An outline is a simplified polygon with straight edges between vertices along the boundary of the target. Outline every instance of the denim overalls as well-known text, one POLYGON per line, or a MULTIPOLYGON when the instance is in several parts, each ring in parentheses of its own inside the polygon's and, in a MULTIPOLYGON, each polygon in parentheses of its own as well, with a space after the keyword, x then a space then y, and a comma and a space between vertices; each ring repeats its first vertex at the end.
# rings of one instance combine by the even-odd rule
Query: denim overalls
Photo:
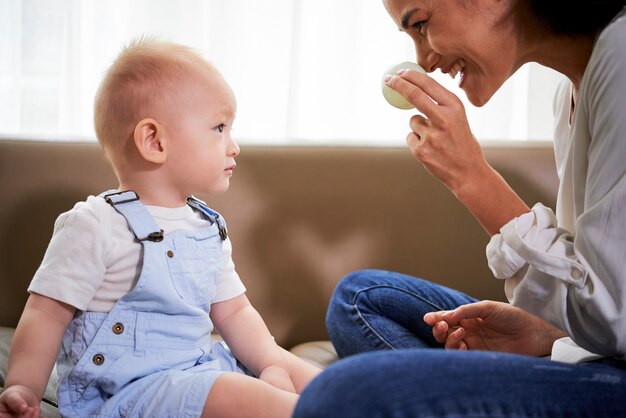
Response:
POLYGON ((124 217, 143 248, 143 268, 135 288, 118 300, 109 313, 79 311, 65 333, 58 366, 60 381, 58 392, 61 414, 68 417, 117 416, 200 416, 212 384, 223 371, 244 372, 225 345, 211 342, 213 326, 208 314, 216 291, 215 282, 221 273, 223 261, 222 242, 226 237, 225 225, 219 215, 197 199, 189 198, 187 203, 205 215, 213 223, 208 227, 193 231, 177 230, 165 235, 134 192, 113 192, 101 195, 124 217))

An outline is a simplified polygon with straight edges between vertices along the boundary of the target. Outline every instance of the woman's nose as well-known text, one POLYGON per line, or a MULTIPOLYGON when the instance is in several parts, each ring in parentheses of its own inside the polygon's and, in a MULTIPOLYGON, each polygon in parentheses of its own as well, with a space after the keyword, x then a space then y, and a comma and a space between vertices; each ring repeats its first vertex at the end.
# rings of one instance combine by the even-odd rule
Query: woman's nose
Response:
POLYGON ((431 72, 437 69, 437 65, 442 57, 434 51, 426 41, 422 42, 415 42, 416 50, 416 55, 418 64, 428 72, 431 72))

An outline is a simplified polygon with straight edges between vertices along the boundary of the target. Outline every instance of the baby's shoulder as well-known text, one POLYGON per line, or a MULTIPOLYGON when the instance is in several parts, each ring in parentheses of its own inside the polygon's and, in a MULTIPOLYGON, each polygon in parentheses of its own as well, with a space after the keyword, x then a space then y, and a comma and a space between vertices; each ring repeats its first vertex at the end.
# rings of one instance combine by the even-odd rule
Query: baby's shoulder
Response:
POLYGON ((73 208, 59 215, 55 224, 55 228, 59 229, 61 228, 65 229, 72 228, 84 229, 86 232, 91 230, 96 231, 106 228, 110 228, 112 220, 112 214, 114 210, 102 197, 90 195, 84 201, 80 201, 74 204, 73 208))

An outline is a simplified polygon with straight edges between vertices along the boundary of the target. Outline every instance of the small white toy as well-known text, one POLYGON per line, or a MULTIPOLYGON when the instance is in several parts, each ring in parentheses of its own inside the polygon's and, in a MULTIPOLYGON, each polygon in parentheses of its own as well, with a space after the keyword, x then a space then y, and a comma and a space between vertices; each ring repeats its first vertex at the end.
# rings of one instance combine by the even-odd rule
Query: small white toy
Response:
POLYGON ((422 67, 415 63, 411 62, 404 62, 391 66, 385 72, 381 82, 382 92, 385 99, 393 106, 400 109, 411 109, 415 106, 409 102, 400 94, 386 85, 384 80, 385 76, 390 75, 392 76, 397 75, 397 72, 402 69, 409 69, 421 72, 426 75, 426 71, 422 67))

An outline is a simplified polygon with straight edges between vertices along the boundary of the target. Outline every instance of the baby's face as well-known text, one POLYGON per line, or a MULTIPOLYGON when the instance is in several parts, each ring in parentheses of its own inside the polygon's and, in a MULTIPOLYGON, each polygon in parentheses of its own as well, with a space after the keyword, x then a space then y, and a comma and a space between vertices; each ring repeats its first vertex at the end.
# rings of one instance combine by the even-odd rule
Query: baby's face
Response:
POLYGON ((235 119, 236 102, 232 91, 223 78, 211 70, 208 70, 195 80, 185 81, 182 105, 178 120, 173 123, 168 131, 170 147, 166 163, 179 188, 186 194, 220 193, 226 191, 235 167, 235 158, 239 153, 239 147, 231 136, 231 128, 235 119))

